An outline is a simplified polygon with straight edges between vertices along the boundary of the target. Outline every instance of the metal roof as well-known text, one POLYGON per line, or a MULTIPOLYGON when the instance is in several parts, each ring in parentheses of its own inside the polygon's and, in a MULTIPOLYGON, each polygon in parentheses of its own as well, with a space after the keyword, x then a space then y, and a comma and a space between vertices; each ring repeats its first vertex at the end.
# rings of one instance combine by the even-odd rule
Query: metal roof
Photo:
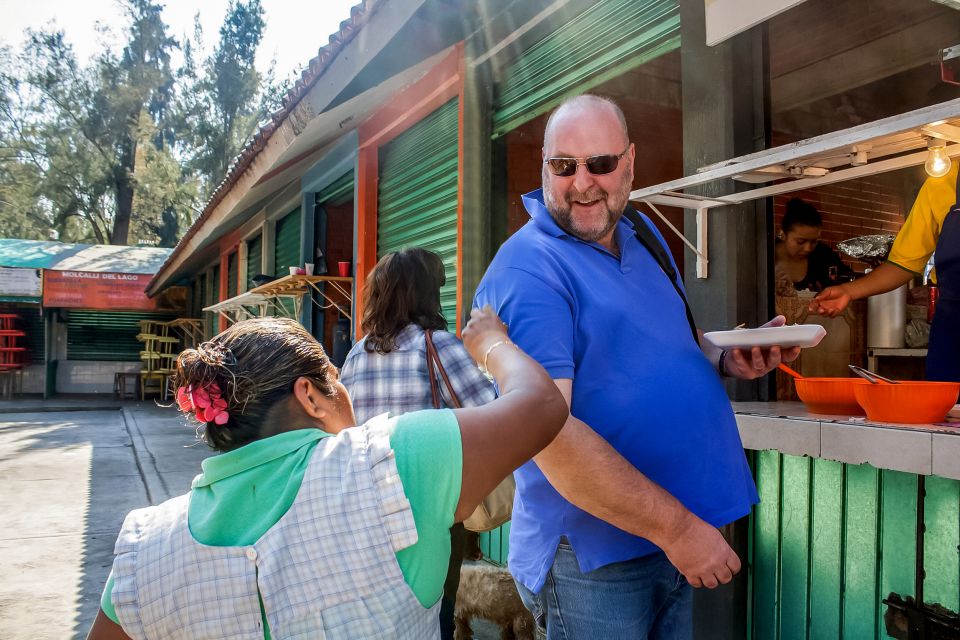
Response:
POLYGON ((63 243, 54 241, 42 241, 15 239, 0 239, 0 266, 68 271, 80 271, 143 274, 155 274, 173 250, 168 248, 136 247, 113 245, 96 245, 63 243))

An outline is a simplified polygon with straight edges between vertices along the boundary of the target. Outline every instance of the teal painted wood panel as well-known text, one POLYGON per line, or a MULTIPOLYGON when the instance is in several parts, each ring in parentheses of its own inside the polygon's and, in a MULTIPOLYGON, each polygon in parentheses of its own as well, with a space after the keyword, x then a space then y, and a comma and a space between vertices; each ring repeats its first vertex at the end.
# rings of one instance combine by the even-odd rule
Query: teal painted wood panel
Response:
POLYGON ((879 472, 869 465, 846 465, 846 498, 844 512, 845 559, 844 576, 843 638, 857 639, 874 637, 876 633, 876 612, 879 600, 877 591, 878 545, 879 472))
POLYGON ((680 16, 678 0, 598 0, 579 14, 558 25, 542 39, 526 49, 514 60, 504 66, 493 106, 493 137, 498 137, 550 110, 566 97, 584 92, 680 46, 680 16))
POLYGON ((808 610, 808 589, 810 556, 811 476, 811 459, 802 457, 783 456, 781 461, 782 471, 781 494, 782 498, 780 566, 780 632, 778 637, 784 640, 804 640, 807 636, 808 610))
POLYGON ((939 604, 954 612, 960 610, 960 540, 960 482, 953 480, 930 476, 925 481, 924 521, 925 525, 924 542, 924 557, 923 564, 925 573, 924 590, 924 601, 929 604, 939 604))
POLYGON ((480 544, 481 551, 486 559, 500 565, 507 565, 509 547, 510 521, 491 531, 479 534, 480 544))
POLYGON ((841 631, 842 605, 841 593, 843 574, 843 528, 844 472, 842 464, 826 460, 813 460, 812 493, 810 588, 809 605, 809 638, 839 638, 841 631))
POLYGON ((458 220, 458 100, 453 99, 429 115, 380 149, 377 215, 377 251, 378 259, 387 253, 410 247, 421 247, 437 253, 443 261, 446 281, 440 292, 442 310, 450 329, 454 330, 459 322, 456 315, 458 220))
MULTIPOLYGON (((893 592, 903 597, 915 595, 917 553, 919 476, 862 465, 847 465, 829 461, 792 457, 769 451, 753 453, 753 468, 761 500, 752 514, 749 544, 750 637, 761 640, 839 638, 850 639, 887 638, 883 617, 886 607, 881 601, 893 592)), ((927 476, 924 503, 924 600, 957 612, 960 607, 960 482, 927 476)))
POLYGON ((760 500, 753 513, 752 547, 753 552, 751 565, 752 573, 752 638, 776 640, 779 630, 778 620, 780 525, 781 454, 774 451, 755 452, 755 473, 760 500))
MULTIPOLYGON (((879 596, 881 600, 894 592, 903 596, 915 596, 916 551, 917 535, 917 505, 918 475, 888 470, 881 471, 880 557, 879 596)), ((880 603, 877 609, 877 638, 888 638, 882 617, 886 607, 880 603)))

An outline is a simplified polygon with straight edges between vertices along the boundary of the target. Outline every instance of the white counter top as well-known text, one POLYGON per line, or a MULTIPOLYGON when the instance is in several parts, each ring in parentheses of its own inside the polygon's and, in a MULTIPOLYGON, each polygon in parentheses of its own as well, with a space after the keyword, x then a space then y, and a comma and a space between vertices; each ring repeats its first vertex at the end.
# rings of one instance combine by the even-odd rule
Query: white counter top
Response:
POLYGON ((917 425, 871 422, 861 417, 820 415, 808 412, 801 402, 733 402, 733 406, 744 447, 753 450, 776 450, 787 454, 813 457, 853 464, 868 463, 875 467, 925 475, 935 475, 960 480, 960 419, 950 418, 949 422, 917 425))

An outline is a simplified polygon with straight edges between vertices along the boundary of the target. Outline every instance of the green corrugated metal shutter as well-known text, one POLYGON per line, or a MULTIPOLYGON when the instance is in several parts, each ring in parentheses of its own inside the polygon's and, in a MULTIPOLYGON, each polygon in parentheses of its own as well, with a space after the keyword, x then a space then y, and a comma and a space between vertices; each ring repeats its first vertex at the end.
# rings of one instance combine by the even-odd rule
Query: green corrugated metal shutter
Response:
POLYGON ((253 288, 257 285, 252 281, 252 277, 262 273, 262 236, 259 235, 247 241, 247 270, 246 277, 248 290, 253 288))
MULTIPOLYGON (((219 293, 220 281, 220 271, 219 267, 214 267, 208 277, 208 284, 205 301, 205 306, 209 306, 220 301, 219 293)), ((205 320, 206 336, 207 340, 219 332, 218 314, 211 312, 206 312, 204 315, 205 320)))
POLYGON ((239 284, 238 279, 239 275, 238 254, 235 252, 228 256, 228 290, 227 297, 231 298, 238 295, 239 284))
POLYGON ((548 111, 566 97, 584 92, 633 68, 680 46, 680 20, 678 0, 647 0, 641 3, 634 0, 602 0, 594 4, 572 19, 559 26, 549 35, 524 51, 520 57, 507 65, 494 103, 493 136, 498 137, 548 111))
POLYGON ((289 267, 300 267, 300 209, 298 208, 277 221, 276 226, 275 240, 276 244, 273 276, 282 277, 289 274, 289 267))
POLYGON ((433 251, 441 256, 445 266, 446 282, 441 291, 442 309, 452 331, 456 326, 456 294, 458 165, 458 102, 453 99, 380 149, 379 162, 380 170, 378 200, 378 258, 392 251, 417 246, 433 251))
POLYGON ((354 173, 351 171, 339 178, 331 184, 317 193, 316 202, 319 203, 334 206, 344 204, 351 201, 354 195, 354 173))
POLYGON ((43 315, 38 306, 28 306, 15 309, 20 318, 22 330, 26 333, 23 344, 28 348, 27 361, 31 363, 44 363, 45 340, 43 315))
POLYGON ((201 274, 194 279, 193 288, 193 298, 192 313, 194 317, 198 318, 202 317, 203 312, 202 310, 205 305, 206 307, 205 288, 205 276, 201 274))
POLYGON ((165 321, 174 318, 169 314, 162 314, 139 312, 119 312, 70 310, 67 320, 67 359, 82 361, 139 361, 143 344, 135 339, 139 331, 138 321, 145 319, 165 321))

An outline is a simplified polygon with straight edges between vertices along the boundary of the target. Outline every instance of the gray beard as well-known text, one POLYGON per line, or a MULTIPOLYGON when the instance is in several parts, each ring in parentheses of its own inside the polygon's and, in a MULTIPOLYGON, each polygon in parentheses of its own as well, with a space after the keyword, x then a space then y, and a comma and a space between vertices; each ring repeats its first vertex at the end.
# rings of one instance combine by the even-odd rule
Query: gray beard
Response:
POLYGON ((600 230, 582 228, 574 219, 572 213, 571 195, 568 191, 562 198, 557 198, 544 180, 544 203, 548 211, 560 227, 569 233, 587 242, 597 242, 609 233, 617 224, 628 202, 630 182, 626 180, 614 199, 614 209, 607 205, 608 193, 600 190, 587 192, 586 194, 573 194, 574 198, 579 195, 586 195, 586 200, 603 199, 607 213, 607 224, 600 230))

